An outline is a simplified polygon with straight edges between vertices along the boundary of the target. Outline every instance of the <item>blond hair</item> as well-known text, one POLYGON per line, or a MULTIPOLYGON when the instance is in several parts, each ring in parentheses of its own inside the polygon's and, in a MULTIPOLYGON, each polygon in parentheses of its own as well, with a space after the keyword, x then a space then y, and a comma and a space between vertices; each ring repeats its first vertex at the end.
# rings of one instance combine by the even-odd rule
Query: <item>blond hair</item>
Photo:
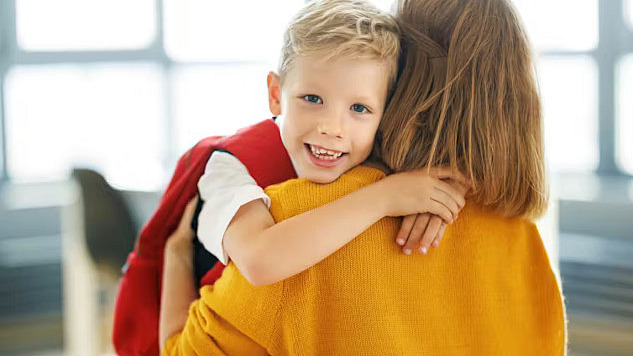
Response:
POLYGON ((397 18, 402 34, 401 73, 391 101, 385 112, 379 128, 376 143, 377 154, 392 170, 399 171, 442 165, 448 165, 466 174, 473 183, 472 200, 479 205, 499 212, 506 216, 537 217, 543 214, 547 205, 548 196, 544 165, 541 108, 532 66, 530 46, 519 19, 508 0, 405 0, 400 2, 397 18))
POLYGON ((306 56, 318 55, 328 59, 343 58, 366 59, 373 59, 387 62, 390 66, 390 88, 395 81, 400 44, 398 27, 394 19, 391 15, 384 13, 366 1, 356 0, 327 0, 312 2, 303 8, 293 19, 285 32, 280 62, 278 70, 282 84, 285 76, 292 66, 293 62, 297 55, 306 56))

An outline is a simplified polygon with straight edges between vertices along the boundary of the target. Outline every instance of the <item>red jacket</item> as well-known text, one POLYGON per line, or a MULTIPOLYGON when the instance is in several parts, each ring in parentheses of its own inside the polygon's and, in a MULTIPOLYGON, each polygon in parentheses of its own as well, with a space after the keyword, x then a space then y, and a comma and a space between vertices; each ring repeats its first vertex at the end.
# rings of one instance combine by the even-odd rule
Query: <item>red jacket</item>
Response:
MULTIPOLYGON (((127 268, 120 282, 114 315, 113 344, 118 355, 153 355, 159 355, 158 330, 164 246, 167 238, 177 227, 186 205, 197 193, 197 183, 204 170, 212 152, 216 150, 224 150, 230 152, 243 163, 259 185, 264 187, 296 177, 288 155, 282 143, 277 125, 270 119, 238 131, 235 135, 224 137, 220 136, 212 137, 202 140, 180 158, 172 178, 164 194, 156 211, 140 233, 134 250, 127 258, 127 268)), ((202 279, 201 284, 211 284, 220 276, 224 267, 221 263, 217 263, 202 279)))

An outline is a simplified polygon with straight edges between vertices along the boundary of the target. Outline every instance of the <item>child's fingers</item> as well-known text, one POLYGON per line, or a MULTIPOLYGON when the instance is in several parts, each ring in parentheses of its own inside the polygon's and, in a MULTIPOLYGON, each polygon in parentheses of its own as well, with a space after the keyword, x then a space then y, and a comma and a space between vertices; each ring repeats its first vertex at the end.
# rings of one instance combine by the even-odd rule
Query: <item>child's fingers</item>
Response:
POLYGON ((407 241, 403 248, 403 252, 408 255, 411 254, 418 245, 423 233, 426 229, 430 218, 430 214, 417 214, 415 222, 412 228, 407 241))
POLYGON ((418 252, 425 255, 428 251, 433 241, 439 233, 442 227, 443 223, 442 219, 436 216, 432 216, 428 224, 420 242, 420 246, 418 248, 418 252))
POLYGON ((438 180, 436 185, 434 187, 438 190, 440 190, 447 194, 448 196, 456 202, 460 209, 465 205, 465 200, 464 196, 459 189, 455 187, 451 184, 445 181, 438 180))
POLYGON ((443 237, 446 225, 447 224, 442 224, 442 225, 432 245, 437 248, 440 244, 443 237))
POLYGON ((445 205, 451 212, 453 221, 457 216, 457 215, 461 209, 458 204, 450 195, 445 192, 441 190, 436 188, 431 194, 430 198, 445 205))
POLYGON ((406 242, 410 233, 411 229, 412 229, 417 216, 417 214, 413 214, 404 217, 399 231, 396 237, 396 241, 398 245, 403 246, 406 242))
POLYGON ((432 199, 429 202, 428 211, 426 212, 436 215, 440 216, 445 222, 449 224, 454 221, 452 212, 442 203, 432 199))

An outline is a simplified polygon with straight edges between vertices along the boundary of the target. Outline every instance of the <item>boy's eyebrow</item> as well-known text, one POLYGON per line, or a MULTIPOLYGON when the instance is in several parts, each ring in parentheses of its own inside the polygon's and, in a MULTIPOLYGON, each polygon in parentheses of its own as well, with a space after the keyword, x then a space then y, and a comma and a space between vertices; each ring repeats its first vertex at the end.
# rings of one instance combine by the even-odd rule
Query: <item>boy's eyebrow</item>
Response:
POLYGON ((325 89, 319 83, 309 82, 305 80, 301 80, 295 88, 296 89, 300 91, 322 91, 325 89))
POLYGON ((354 100, 362 102, 373 103, 375 99, 371 98, 373 97, 365 96, 356 96, 355 95, 354 100))

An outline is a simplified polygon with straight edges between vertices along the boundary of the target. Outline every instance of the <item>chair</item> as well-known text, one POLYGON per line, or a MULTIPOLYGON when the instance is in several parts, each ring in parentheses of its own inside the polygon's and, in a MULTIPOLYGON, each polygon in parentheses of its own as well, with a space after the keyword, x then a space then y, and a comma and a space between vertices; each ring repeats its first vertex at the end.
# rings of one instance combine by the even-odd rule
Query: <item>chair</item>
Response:
POLYGON ((111 339, 112 321, 119 277, 127 256, 133 249, 138 230, 132 210, 120 192, 111 187, 101 175, 93 170, 77 168, 72 171, 72 197, 62 210, 62 241, 64 297, 64 341, 65 355, 74 356, 87 356, 113 354, 111 339))
POLYGON ((130 209, 120 193, 109 185, 101 174, 89 169, 75 168, 71 175, 79 184, 83 202, 84 228, 84 234, 87 249, 95 264, 118 274, 128 255, 133 249, 138 230, 130 209))

